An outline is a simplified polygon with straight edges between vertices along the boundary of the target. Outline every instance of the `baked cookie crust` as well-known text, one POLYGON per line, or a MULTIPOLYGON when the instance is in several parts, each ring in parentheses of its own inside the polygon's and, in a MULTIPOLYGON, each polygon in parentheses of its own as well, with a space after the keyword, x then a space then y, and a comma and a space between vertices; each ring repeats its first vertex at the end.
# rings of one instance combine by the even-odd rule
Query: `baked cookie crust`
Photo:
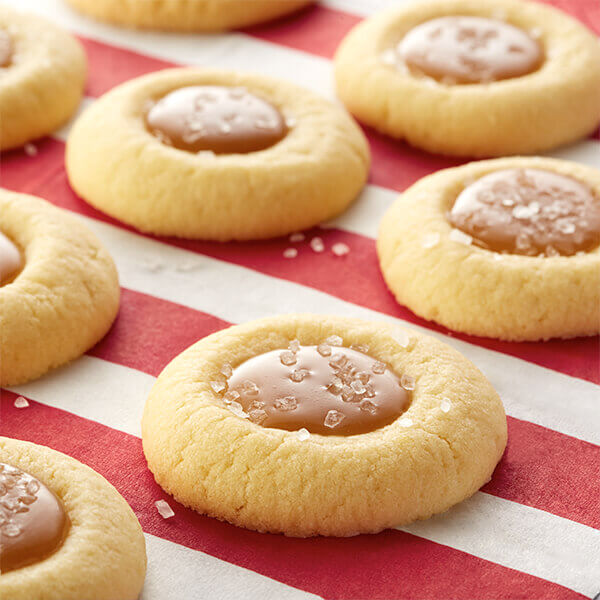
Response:
POLYGON ((413 3, 378 14, 355 27, 340 45, 335 58, 335 72, 338 94, 351 113, 363 122, 384 133, 431 152, 460 156, 486 157, 539 152, 574 141, 592 133, 600 121, 600 46, 596 37, 577 21, 554 8, 535 2, 507 0, 428 0, 413 3), (539 69, 527 75, 488 83, 448 85, 426 77, 419 77, 383 62, 382 55, 398 43, 411 28, 429 20, 450 15, 468 15, 502 20, 526 31, 534 31, 541 45, 546 59, 539 69))
POLYGON ((0 10, 0 27, 9 34, 13 48, 11 63, 0 70, 0 149, 3 150, 20 146, 29 141, 49 134, 65 123, 72 115, 80 103, 86 78, 86 58, 81 44, 65 31, 45 20, 33 15, 18 12, 1 5, 0 10))
POLYGON ((600 332, 600 248, 571 256, 525 256, 517 254, 501 254, 470 244, 465 244, 460 235, 455 236, 446 216, 457 196, 468 183, 493 172, 508 169, 542 169, 570 177, 587 184, 600 199, 600 171, 580 164, 560 160, 535 157, 514 157, 475 162, 455 168, 443 170, 422 179, 404 192, 386 213, 381 223, 377 244, 380 263, 385 280, 398 301, 422 317, 464 333, 507 340, 528 341, 594 335, 600 332))
POLYGON ((90 598, 101 600, 135 600, 141 592, 146 570, 145 540, 140 525, 133 511, 115 488, 96 472, 74 459, 47 447, 6 437, 0 437, 0 460, 29 473, 48 487, 62 502, 71 524, 62 546, 51 555, 40 562, 4 573, 0 577, 0 597, 12 600, 80 600, 90 598))
POLYGON ((76 218, 37 197, 0 190, 0 229, 20 249, 25 261, 24 268, 12 282, 0 287, 0 386, 16 385, 41 376, 51 369, 78 357, 102 338, 110 327, 118 311, 119 293, 118 275, 113 260, 95 236, 76 218))
POLYGON ((102 21, 134 28, 170 31, 220 31, 244 27, 271 20, 293 12, 314 2, 313 0, 140 0, 67 0, 72 7, 89 16, 102 21))
POLYGON ((142 231, 161 235, 226 241, 270 238, 311 227, 340 213, 356 198, 366 181, 369 164, 368 146, 362 132, 345 111, 308 91, 282 81, 251 74, 217 70, 184 68, 161 71, 125 83, 104 96, 90 107, 74 125, 67 143, 66 166, 70 182, 75 191, 96 208, 142 231), (192 153, 166 145, 148 131, 145 125, 145 116, 149 103, 178 88, 198 85, 241 87, 269 102, 293 123, 283 140, 264 150, 243 154, 192 153))
POLYGON ((382 323, 315 315, 290 315, 268 318, 232 327, 204 338, 174 359, 158 378, 145 407, 142 425, 144 453, 157 482, 180 502, 200 512, 246 528, 301 537, 317 535, 344 536, 375 532, 440 513, 474 493, 489 479, 506 445, 506 418, 499 397, 484 376, 458 352, 428 336, 382 323), (332 335, 342 336, 344 345, 368 345, 370 357, 386 362, 397 373, 406 373, 416 379, 410 407, 392 424, 365 434, 345 436, 311 434, 308 439, 300 439, 296 432, 263 427, 233 414, 211 388, 210 382, 217 379, 224 362, 235 366, 255 355, 286 346, 295 338, 303 345, 315 345, 332 335))

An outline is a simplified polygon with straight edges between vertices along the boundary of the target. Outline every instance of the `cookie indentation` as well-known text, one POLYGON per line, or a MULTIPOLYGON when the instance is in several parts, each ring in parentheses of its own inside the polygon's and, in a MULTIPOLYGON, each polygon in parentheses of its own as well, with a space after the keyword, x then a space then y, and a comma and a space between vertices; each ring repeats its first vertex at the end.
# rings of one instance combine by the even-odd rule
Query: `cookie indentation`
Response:
POLYGON ((284 117, 276 107, 242 87, 208 86, 183 87, 169 93, 153 105, 146 115, 146 123, 150 132, 164 143, 179 149, 191 152, 210 151, 216 154, 243 154, 263 150, 272 146, 284 138, 288 130, 284 117))
POLYGON ((538 169, 504 169, 489 174, 468 185, 458 196, 447 218, 451 224, 471 236, 474 244, 498 252, 535 256, 541 255, 552 256, 560 255, 567 256, 594 249, 600 242, 600 200, 589 186, 572 178, 550 171, 538 169))
POLYGON ((42 483, 34 477, 18 468, 5 463, 0 463, 0 571, 4 573, 42 561, 58 550, 63 543, 70 525, 70 521, 60 500, 42 483))
POLYGON ((20 252, 13 242, 0 231, 0 286, 10 283, 15 278, 22 268, 23 262, 20 252))

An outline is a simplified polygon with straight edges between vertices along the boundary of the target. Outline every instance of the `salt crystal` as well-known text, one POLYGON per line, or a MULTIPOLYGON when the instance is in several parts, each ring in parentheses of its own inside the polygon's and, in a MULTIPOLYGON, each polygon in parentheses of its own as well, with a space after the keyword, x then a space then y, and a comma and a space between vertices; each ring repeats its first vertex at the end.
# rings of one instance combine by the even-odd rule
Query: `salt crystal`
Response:
POLYGON ((334 428, 340 424, 345 418, 343 414, 338 411, 334 410, 330 410, 327 414, 324 421, 325 426, 330 428, 334 428))
POLYGON ((311 247, 314 252, 319 253, 323 252, 325 248, 324 244, 321 238, 319 237, 314 237, 310 242, 311 247))
POLYGON ((29 495, 34 495, 39 491, 40 487, 40 486, 39 482, 35 480, 32 480, 27 483, 26 490, 29 495))
POLYGON ((526 233, 522 232, 517 235, 515 242, 515 245, 517 249, 521 250, 525 250, 529 248, 530 248, 530 241, 529 237, 526 233))
POLYGON ((342 346, 343 342, 343 340, 340 336, 336 335, 330 335, 325 341, 325 343, 331 346, 342 346))
POLYGON ((472 237, 458 229, 452 229, 449 235, 449 239, 455 242, 460 243, 466 245, 470 245, 472 242, 472 237))
POLYGON ((358 380, 355 380, 351 382, 350 386, 355 393, 358 394, 362 394, 367 390, 362 382, 358 380))
POLYGON ((341 395, 343 401, 346 402, 352 402, 356 399, 354 390, 350 386, 346 385, 345 384, 342 388, 341 395))
POLYGON ((15 399, 14 404, 15 408, 25 408, 29 407, 29 402, 24 397, 20 396, 19 396, 15 399))
POLYGON ((338 377, 334 376, 331 381, 327 389, 332 393, 338 395, 336 394, 342 393, 341 392, 343 388, 343 384, 342 380, 338 377))
POLYGON ((438 244, 440 240, 440 234, 436 232, 426 234, 423 238, 422 237, 421 246, 426 249, 432 248, 438 244))
POLYGON ((377 361, 373 363, 372 368, 373 373, 378 374, 382 374, 386 371, 386 367, 385 363, 378 361, 377 361))
POLYGON ((302 382, 309 372, 307 369, 295 369, 290 376, 290 378, 292 381, 297 383, 302 382))
POLYGON ((367 384, 371 376, 367 371, 360 371, 356 373, 356 376, 359 381, 364 384, 367 384))
POLYGON ((289 236, 289 241, 292 243, 297 243, 303 241, 305 238, 305 234, 301 232, 296 232, 298 233, 294 233, 289 236))
POLYGON ((247 395, 256 395, 259 393, 259 389, 257 385, 253 382, 249 380, 245 380, 242 384, 241 386, 242 390, 243 393, 247 395))
POLYGON ((415 388, 415 378, 409 375, 405 374, 404 373, 401 377, 401 385, 405 390, 410 391, 414 390, 415 388))
POLYGON ((267 414, 264 410, 260 408, 256 408, 248 411, 249 419, 253 422, 258 424, 263 422, 267 418, 267 414))
POLYGON ((223 398, 226 404, 228 404, 232 402, 235 402, 239 400, 241 396, 240 395, 237 391, 229 391, 227 392, 226 392, 223 398))
POLYGON ((404 330, 400 329, 394 329, 390 334, 392 338, 397 344, 403 348, 407 348, 410 343, 410 337, 404 330))
POLYGON ((292 352, 288 350, 281 352, 280 356, 280 360, 283 365, 288 366, 294 365, 297 361, 297 359, 296 355, 292 352))
POLYGON ((441 401, 440 408, 444 413, 448 413, 451 407, 451 403, 446 399, 445 398, 442 402, 441 401))
POLYGON ((220 132, 224 134, 229 134, 232 130, 232 126, 228 123, 225 122, 221 124, 220 128, 220 132))
POLYGON ((546 245, 545 252, 546 256, 551 257, 556 256, 560 256, 560 254, 552 245, 548 245, 547 247, 546 245))
POLYGON ((504 198, 501 203, 502 203, 503 206, 508 207, 514 206, 515 202, 513 199, 509 198, 504 198))
POLYGON ((528 219, 534 216, 539 210, 539 205, 537 202, 533 202, 528 205, 519 205, 514 207, 512 211, 513 216, 518 219, 528 219))
POLYGON ((295 397, 291 396, 280 398, 275 400, 274 405, 276 409, 286 412, 297 409, 297 401, 295 397))
POLYGON ((296 353, 300 350, 300 343, 297 339, 293 339, 295 340, 290 341, 288 348, 291 352, 296 353))
POLYGON ((242 405, 239 402, 233 401, 228 405, 229 410, 235 415, 241 418, 247 418, 249 417, 248 413, 245 412, 242 405))
POLYGON ((32 157, 36 156, 38 154, 38 150, 36 146, 34 144, 30 143, 26 143, 23 148, 24 148, 24 151, 27 156, 32 157))
POLYGON ((359 405, 361 410, 367 412, 371 414, 375 414, 377 412, 377 408, 376 404, 369 400, 366 399, 361 401, 360 405, 359 405))
POLYGON ((562 233, 567 234, 571 234, 575 232, 576 228, 575 224, 574 223, 566 222, 560 222, 562 223, 558 224, 558 228, 562 233))
POLYGON ((322 343, 317 346, 317 350, 320 355, 325 357, 331 355, 332 351, 331 347, 327 344, 322 343))
POLYGON ((261 409, 265 407, 265 402, 264 402, 260 400, 255 400, 251 403, 250 408, 251 409, 261 409))
POLYGON ((160 500, 155 502, 155 506, 157 509, 160 515, 163 519, 167 519, 173 517, 175 514, 169 504, 164 500, 160 500))
POLYGON ((410 427, 413 425, 413 421, 409 418, 404 417, 399 420, 399 425, 403 427, 410 427))
POLYGON ((13 523, 9 522, 4 524, 0 530, 3 535, 10 538, 18 536, 21 532, 20 527, 13 523))
POLYGON ((343 256, 349 253, 350 252, 350 248, 347 244, 343 243, 335 243, 332 247, 332 251, 334 255, 339 256, 343 256))
POLYGON ((342 367, 346 364, 347 360, 347 359, 344 355, 340 353, 335 353, 331 358, 329 362, 329 364, 332 368, 337 369, 341 368, 342 367))
POLYGON ((228 363, 224 363, 221 368, 220 371, 224 376, 228 378, 232 376, 233 370, 232 366, 228 363))
POLYGON ((283 253, 284 258, 290 259, 293 258, 297 257, 299 251, 295 248, 290 248, 292 247, 285 249, 283 253))
POLYGON ((307 429, 303 428, 302 428, 294 432, 299 441, 305 441, 309 439, 310 437, 310 433, 307 429))
POLYGON ((210 384, 211 388, 215 391, 214 392, 218 394, 222 392, 226 389, 226 384, 220 381, 211 381, 210 384))
POLYGON ((365 345, 359 344, 353 344, 350 348, 358 352, 365 353, 365 354, 369 352, 369 347, 365 345))

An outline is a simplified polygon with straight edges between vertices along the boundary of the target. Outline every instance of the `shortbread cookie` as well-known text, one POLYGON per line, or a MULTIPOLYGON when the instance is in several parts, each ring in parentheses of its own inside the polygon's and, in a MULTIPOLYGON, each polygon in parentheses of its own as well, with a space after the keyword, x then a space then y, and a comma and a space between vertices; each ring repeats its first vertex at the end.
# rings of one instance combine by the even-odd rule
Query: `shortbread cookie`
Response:
POLYGON ((506 420, 501 402, 489 382, 471 363, 450 347, 427 336, 387 324, 345 318, 311 315, 291 315, 268 318, 223 330, 199 341, 171 362, 157 380, 145 407, 142 425, 143 450, 157 482, 183 504, 206 514, 246 528, 301 537, 317 535, 347 536, 378 531, 440 513, 474 493, 489 480, 506 444, 506 420))
POLYGON ((86 59, 81 45, 70 35, 49 22, 32 15, 17 12, 1 4, 0 16, 0 149, 6 149, 20 146, 29 141, 49 134, 66 122, 75 111, 82 97, 86 73, 86 59))
POLYGON ((387 283, 399 302, 421 316, 461 332, 510 340, 530 340, 591 335, 600 333, 600 171, 580 164, 551 159, 516 157, 476 162, 456 168, 440 171, 417 182, 394 203, 382 220, 377 247, 382 270, 387 283))
POLYGON ((114 24, 136 28, 169 31, 220 31, 244 27, 271 20, 293 12, 316 1, 313 0, 97 0, 66 0, 74 8, 91 17, 114 24))
POLYGON ((268 238, 311 227, 340 213, 358 194, 366 180, 370 156, 365 138, 351 118, 341 109, 307 91, 282 81, 249 74, 203 69, 173 69, 155 73, 127 82, 100 98, 75 124, 67 141, 66 166, 73 189, 93 206, 143 231, 162 235, 219 240, 268 238))
POLYGON ((600 121, 600 45, 596 36, 577 21, 557 10, 539 3, 515 0, 423 0, 378 14, 355 27, 342 43, 336 55, 335 69, 338 92, 343 102, 356 117, 380 131, 432 152, 462 156, 493 156, 538 152, 576 140, 593 132, 600 121))
POLYGON ((0 597, 10 600, 79 600, 91 598, 98 600, 136 600, 142 589, 146 567, 145 540, 136 516, 114 487, 96 472, 72 458, 46 447, 0 436, 0 597))
POLYGON ((119 288, 117 272, 111 257, 93 234, 76 218, 36 197, 0 190, 0 385, 6 386, 19 384, 42 375, 52 368, 63 364, 79 356, 102 338, 111 325, 117 313, 119 301, 119 288))

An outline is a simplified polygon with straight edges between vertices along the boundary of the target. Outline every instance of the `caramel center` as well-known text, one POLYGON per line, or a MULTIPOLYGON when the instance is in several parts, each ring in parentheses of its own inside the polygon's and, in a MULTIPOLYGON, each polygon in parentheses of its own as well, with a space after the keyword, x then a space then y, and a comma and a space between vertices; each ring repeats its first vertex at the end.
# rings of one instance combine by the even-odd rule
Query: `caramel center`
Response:
POLYGON ((0 286, 10 283, 16 276, 22 267, 22 258, 18 249, 10 239, 0 232, 0 286))
POLYGON ((425 75, 448 84, 463 84, 488 82, 523 76, 537 70, 543 61, 543 54, 539 43, 523 30, 502 21, 480 17, 466 16, 449 16, 434 19, 421 24, 409 31, 398 46, 398 54, 411 71, 425 75))
POLYGON ((600 243, 600 200, 590 187, 574 179, 550 171, 535 169, 510 169, 493 172, 468 185, 458 196, 448 216, 451 224, 471 236, 476 244, 494 251, 528 255, 572 255, 580 251, 590 251, 600 243))
POLYGON ((0 67, 6 67, 10 65, 13 51, 13 47, 11 39, 7 31, 0 28, 0 67))
MULTIPOLYGON (((305 429, 312 433, 324 435, 352 435, 370 432, 391 423, 408 408, 410 397, 397 375, 385 364, 371 357, 363 351, 324 343, 318 346, 302 346, 293 341, 289 349, 272 351, 253 357, 237 367, 228 378, 225 400, 229 404, 236 403, 248 416, 250 420, 263 426, 294 431, 305 429)), ((412 386, 405 384, 408 389, 413 389, 414 381, 412 386)))
POLYGON ((62 544, 66 536, 70 523, 60 500, 40 481, 20 469, 5 463, 0 463, 0 572, 4 573, 16 569, 39 562, 53 554, 62 544))
POLYGON ((217 154, 248 153, 263 150, 272 146, 281 140, 286 134, 288 130, 282 114, 268 102, 248 92, 245 88, 216 86, 192 86, 178 89, 168 94, 153 105, 146 116, 146 123, 149 131, 167 145, 190 152, 211 151, 217 154))

